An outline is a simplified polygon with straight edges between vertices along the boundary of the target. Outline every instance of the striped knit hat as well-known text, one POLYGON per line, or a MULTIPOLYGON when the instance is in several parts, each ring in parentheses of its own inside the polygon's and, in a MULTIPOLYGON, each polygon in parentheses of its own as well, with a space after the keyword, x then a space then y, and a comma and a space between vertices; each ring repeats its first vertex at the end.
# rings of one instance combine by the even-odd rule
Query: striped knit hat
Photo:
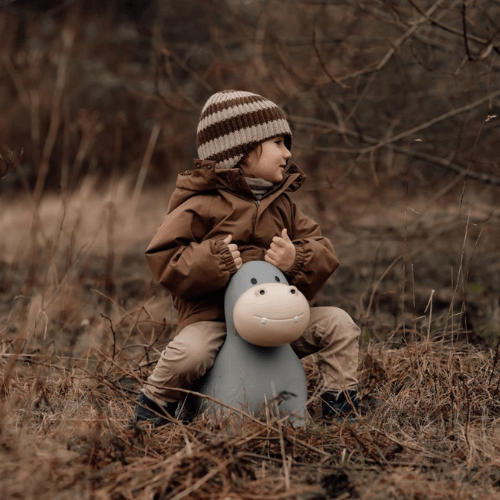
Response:
POLYGON ((285 144, 290 150, 291 144, 291 131, 288 123, 283 113, 278 106, 271 101, 259 95, 244 91, 227 90, 216 93, 209 98, 202 110, 197 131, 197 146, 199 158, 203 160, 211 160, 216 162, 216 168, 226 169, 235 167, 245 155, 260 143, 268 139, 281 135, 285 136, 285 144))

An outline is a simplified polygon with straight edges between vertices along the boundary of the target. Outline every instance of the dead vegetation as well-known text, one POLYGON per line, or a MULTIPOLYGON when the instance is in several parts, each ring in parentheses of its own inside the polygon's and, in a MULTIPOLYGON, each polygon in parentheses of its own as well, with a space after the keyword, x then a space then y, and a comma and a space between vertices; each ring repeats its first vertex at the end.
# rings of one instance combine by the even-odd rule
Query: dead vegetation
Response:
MULTIPOLYGON (((2 204, 2 233, 13 236, 3 243, 2 279, 1 410, 2 471, 0 489, 7 498, 199 499, 216 498, 252 499, 405 498, 496 498, 500 481, 499 449, 500 387, 498 339, 490 350, 465 339, 460 315, 443 320, 433 316, 431 305, 411 312, 408 325, 401 324, 387 335, 366 326, 360 363, 361 413, 357 425, 322 424, 316 387, 320 376, 314 358, 303 361, 309 380, 311 426, 297 429, 273 417, 216 421, 205 415, 188 424, 176 422, 157 430, 136 427, 132 418, 139 388, 168 339, 175 319, 169 312, 169 296, 151 281, 141 253, 164 210, 157 191, 149 191, 133 216, 125 207, 130 192, 119 184, 110 192, 96 193, 89 180, 63 202, 57 197, 46 196, 34 213, 24 197, 2 204)), ((394 283, 387 273, 370 283, 370 291, 394 283)), ((359 289, 345 292, 346 302, 359 295, 359 289)), ((347 260, 346 267, 355 267, 360 255, 347 260)), ((366 311, 370 308, 368 296, 360 298, 366 311)), ((328 288, 319 300, 328 301, 328 288)), ((402 272, 403 258, 395 264, 402 272)))
POLYGON ((136 2, 145 8, 139 22, 125 21, 107 3, 46 0, 43 12, 27 9, 28 2, 0 1, 0 491, 2 498, 42 499, 311 499, 500 499, 499 372, 500 318, 498 123, 499 12, 497 2, 434 1, 330 2, 306 0, 233 2, 136 2), (294 127, 294 159, 307 171, 308 181, 295 200, 320 224, 339 254, 341 266, 314 304, 339 304, 363 327, 360 367, 361 412, 357 425, 323 425, 316 390, 319 374, 313 358, 304 361, 309 383, 311 426, 297 430, 273 416, 216 421, 204 415, 189 424, 176 422, 159 430, 136 427, 132 418, 138 391, 170 337, 176 318, 168 294, 152 281, 142 253, 165 213, 175 174, 189 166, 199 109, 210 93, 224 87, 256 91, 282 104, 294 127))
MULTIPOLYGON (((341 498, 496 498, 500 476, 498 423, 499 417, 498 392, 499 379, 494 356, 472 350, 463 351, 441 343, 422 341, 397 350, 389 350, 373 345, 364 350, 361 365, 361 383, 364 399, 362 414, 357 424, 323 426, 313 413, 314 423, 306 429, 295 429, 276 419, 247 420, 242 424, 214 422, 202 416, 190 424, 175 423, 158 430, 136 427, 131 420, 135 394, 123 381, 137 380, 140 369, 109 358, 96 371, 77 368, 68 371, 55 368, 53 358, 31 357, 29 365, 22 356, 3 368, 2 461, 1 491, 8 498, 190 498, 194 499, 223 498, 257 499, 266 498, 312 499, 341 498), (378 402, 369 408, 370 400, 378 402)), ((317 375, 312 361, 305 364, 310 381, 317 375)), ((314 399, 311 403, 312 412, 317 405, 314 399)))

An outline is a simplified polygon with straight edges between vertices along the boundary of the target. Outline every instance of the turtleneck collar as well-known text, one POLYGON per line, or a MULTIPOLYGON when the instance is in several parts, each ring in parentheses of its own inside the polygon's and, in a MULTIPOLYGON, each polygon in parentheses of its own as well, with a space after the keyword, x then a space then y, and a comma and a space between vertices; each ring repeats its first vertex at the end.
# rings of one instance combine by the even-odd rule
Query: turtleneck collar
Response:
POLYGON ((257 199, 260 200, 270 192, 275 186, 274 184, 268 181, 259 178, 255 178, 245 177, 245 180, 257 199))

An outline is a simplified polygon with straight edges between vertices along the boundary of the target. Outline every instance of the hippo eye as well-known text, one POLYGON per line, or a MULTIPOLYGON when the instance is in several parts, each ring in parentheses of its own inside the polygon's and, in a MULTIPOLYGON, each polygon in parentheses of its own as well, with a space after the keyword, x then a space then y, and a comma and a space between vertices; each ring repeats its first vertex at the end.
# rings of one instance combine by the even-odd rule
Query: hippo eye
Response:
POLYGON ((264 295, 265 294, 265 290, 261 289, 263 290, 260 290, 260 295, 264 295))
POLYGON ((277 276, 275 276, 275 280, 276 282, 280 282, 280 278, 277 276))
POLYGON ((253 285, 257 284, 257 280, 256 278, 252 278, 251 281, 251 282, 253 285))

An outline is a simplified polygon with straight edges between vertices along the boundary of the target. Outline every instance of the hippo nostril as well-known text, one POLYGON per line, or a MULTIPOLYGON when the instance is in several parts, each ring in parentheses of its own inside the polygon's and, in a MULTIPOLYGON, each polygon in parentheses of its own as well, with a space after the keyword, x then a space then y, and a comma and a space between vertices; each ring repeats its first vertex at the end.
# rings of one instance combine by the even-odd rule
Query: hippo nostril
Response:
POLYGON ((260 292, 260 295, 264 295, 265 294, 265 290, 261 289, 263 290, 260 290, 259 294, 260 292))
POLYGON ((290 294, 295 294, 296 293, 296 289, 292 288, 290 292, 292 293, 290 294))

